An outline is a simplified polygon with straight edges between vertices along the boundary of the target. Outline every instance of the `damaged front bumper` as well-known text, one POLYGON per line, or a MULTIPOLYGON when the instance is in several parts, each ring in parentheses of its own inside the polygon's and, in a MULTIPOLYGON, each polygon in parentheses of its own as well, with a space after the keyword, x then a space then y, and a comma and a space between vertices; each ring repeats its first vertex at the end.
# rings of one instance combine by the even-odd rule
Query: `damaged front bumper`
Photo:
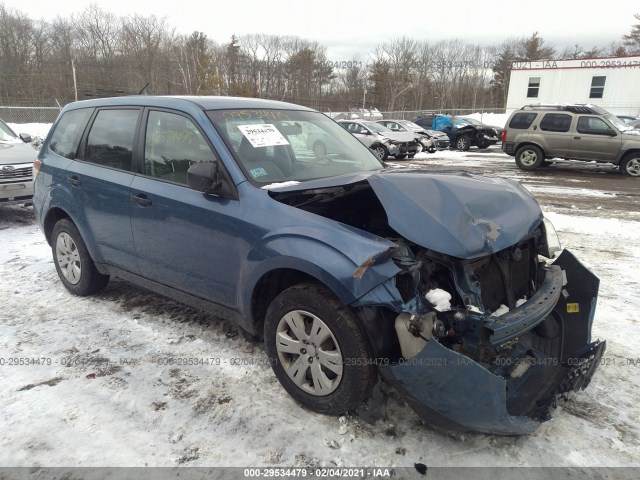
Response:
POLYGON ((548 420, 559 396, 586 388, 599 364, 606 347, 605 341, 591 342, 591 328, 595 310, 599 280, 566 249, 549 269, 544 283, 535 295, 523 305, 496 319, 486 318, 484 326, 489 333, 489 342, 493 345, 509 345, 501 356, 480 363, 443 345, 438 339, 432 337, 415 357, 390 365, 380 367, 381 375, 400 392, 410 405, 427 423, 450 430, 509 435, 521 435, 533 432, 542 421, 548 420))

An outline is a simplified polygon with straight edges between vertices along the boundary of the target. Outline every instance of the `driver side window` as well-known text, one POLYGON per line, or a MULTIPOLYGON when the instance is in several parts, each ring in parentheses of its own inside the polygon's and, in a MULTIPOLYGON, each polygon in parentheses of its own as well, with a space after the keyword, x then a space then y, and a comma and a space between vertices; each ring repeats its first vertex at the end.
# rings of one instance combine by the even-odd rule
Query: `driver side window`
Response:
POLYGON ((178 184, 187 185, 187 171, 190 166, 197 163, 217 162, 218 158, 209 146, 198 129, 190 119, 181 115, 158 111, 151 111, 148 116, 146 133, 144 159, 144 174, 153 177, 178 184))
POLYGON ((604 121, 599 118, 595 117, 582 116, 578 118, 577 129, 579 133, 592 134, 606 135, 609 131, 609 127, 604 121))

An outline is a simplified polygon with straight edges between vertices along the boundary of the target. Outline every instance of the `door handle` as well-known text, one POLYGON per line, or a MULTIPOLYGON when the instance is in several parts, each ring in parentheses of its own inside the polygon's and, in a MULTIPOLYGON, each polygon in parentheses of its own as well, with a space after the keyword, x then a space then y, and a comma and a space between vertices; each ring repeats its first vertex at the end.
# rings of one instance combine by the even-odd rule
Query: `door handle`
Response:
POLYGON ((141 194, 137 195, 131 195, 130 198, 133 201, 143 206, 147 206, 152 204, 152 201, 145 196, 147 195, 141 194))
POLYGON ((581 137, 579 136, 574 136, 573 139, 581 139, 581 137))
POLYGON ((76 186, 80 184, 80 181, 77 176, 72 176, 67 178, 67 182, 74 186, 76 186))

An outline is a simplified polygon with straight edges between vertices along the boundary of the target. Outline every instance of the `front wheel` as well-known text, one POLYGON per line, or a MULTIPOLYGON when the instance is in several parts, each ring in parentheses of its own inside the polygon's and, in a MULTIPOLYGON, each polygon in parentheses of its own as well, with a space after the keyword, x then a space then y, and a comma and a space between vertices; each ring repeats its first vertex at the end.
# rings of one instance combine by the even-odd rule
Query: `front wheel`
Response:
POLYGON ((640 176, 640 153, 635 153, 627 156, 623 159, 619 165, 620 172, 624 175, 632 176, 636 177, 640 176))
POLYGON ((353 410, 365 401, 375 381, 376 373, 371 361, 370 345, 352 310, 343 304, 323 286, 313 283, 305 283, 288 288, 275 298, 267 311, 264 328, 265 348, 274 372, 284 389, 298 402, 309 409, 326 414, 340 414, 353 410))
POLYGON ((96 293, 104 289, 109 280, 109 276, 98 273, 80 234, 73 222, 67 219, 61 219, 55 224, 52 234, 52 250, 55 267, 62 282, 67 289, 75 295, 84 296, 96 293))
POLYGON ((379 144, 372 148, 376 153, 377 157, 378 156, 379 160, 384 161, 388 158, 389 154, 388 150, 387 149, 384 145, 379 144))
POLYGON ((520 148, 517 151, 515 157, 515 161, 518 167, 524 170, 533 170, 541 166, 545 160, 544 156, 542 152, 538 147, 531 145, 520 148))

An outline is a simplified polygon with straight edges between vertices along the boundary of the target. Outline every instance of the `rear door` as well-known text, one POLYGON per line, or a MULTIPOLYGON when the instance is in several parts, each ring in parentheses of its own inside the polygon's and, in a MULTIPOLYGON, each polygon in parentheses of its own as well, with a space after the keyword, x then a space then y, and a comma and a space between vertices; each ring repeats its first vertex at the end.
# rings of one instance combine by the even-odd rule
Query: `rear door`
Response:
POLYGON ((572 151, 572 158, 587 160, 592 160, 612 162, 616 159, 621 147, 622 140, 620 134, 602 118, 596 116, 582 115, 578 117, 576 128, 576 133, 573 137, 572 151))
POLYGON ((139 267, 144 277, 187 293, 230 307, 236 306, 236 287, 240 271, 239 252, 242 240, 240 218, 240 202, 203 193, 187 187, 187 169, 195 163, 218 162, 219 168, 223 168, 218 156, 193 119, 179 112, 157 109, 150 109, 145 112, 143 123, 144 137, 140 140, 143 147, 138 168, 140 174, 132 182, 132 201, 131 219, 139 267))
POLYGON ((563 113, 547 113, 542 118, 539 125, 540 134, 539 142, 543 147, 547 155, 551 157, 558 157, 567 158, 571 156, 573 139, 572 122, 573 118, 571 115, 563 113))
POLYGON ((84 138, 79 159, 70 163, 65 172, 66 181, 74 193, 76 206, 81 210, 82 226, 86 236, 85 240, 93 246, 94 260, 99 263, 106 263, 136 273, 138 272, 130 220, 130 186, 135 176, 133 168, 137 129, 141 113, 140 108, 107 108, 97 110, 94 114, 84 138))

